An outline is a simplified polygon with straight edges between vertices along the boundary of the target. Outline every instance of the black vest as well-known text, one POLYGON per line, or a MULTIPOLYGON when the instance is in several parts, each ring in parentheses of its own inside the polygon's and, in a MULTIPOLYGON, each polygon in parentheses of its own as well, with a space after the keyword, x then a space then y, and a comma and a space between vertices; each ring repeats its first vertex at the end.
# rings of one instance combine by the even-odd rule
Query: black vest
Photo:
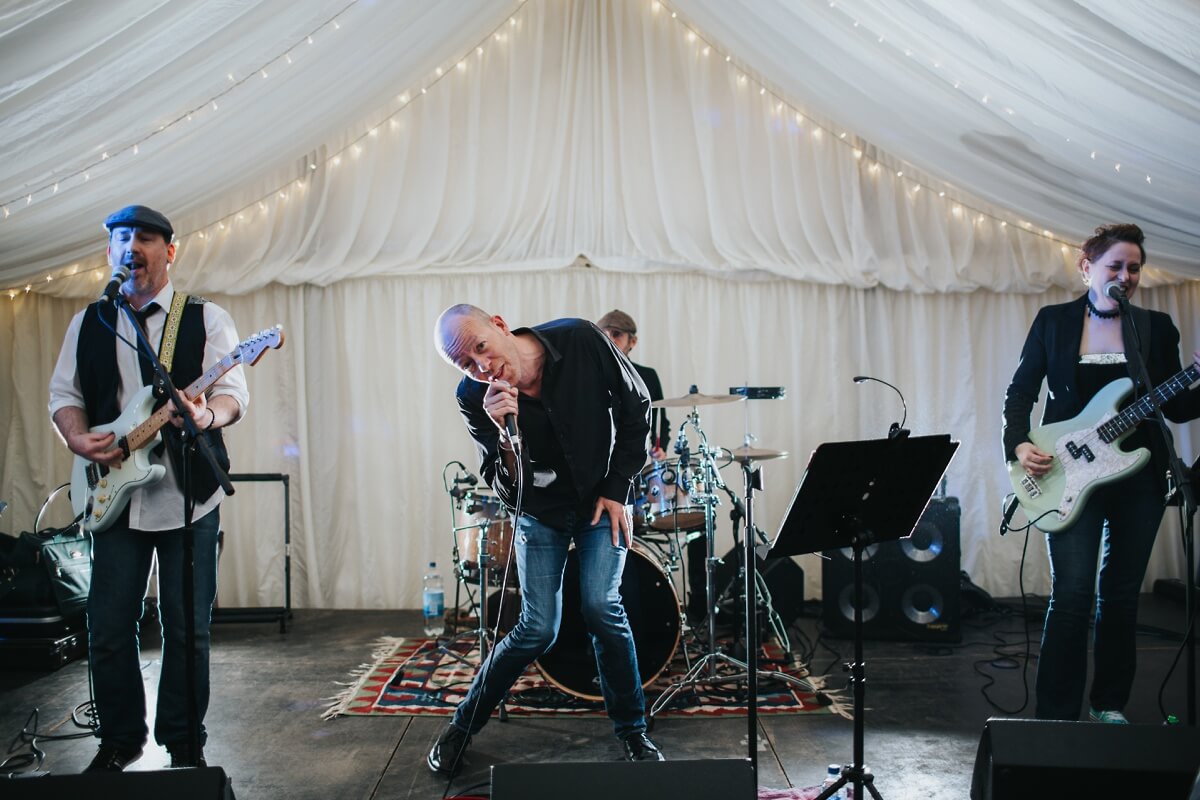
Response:
MULTIPOLYGON (((116 326, 117 310, 110 304, 93 303, 87 307, 81 325, 76 352, 76 367, 89 424, 93 426, 111 422, 119 417, 122 410, 118 404, 119 377, 116 346, 127 347, 124 343, 117 343, 112 329, 116 326)), ((190 297, 182 314, 172 367, 169 371, 172 381, 181 392, 202 374, 206 337, 202 298, 190 297)), ((198 457, 192 459, 192 478, 195 498, 198 503, 209 499, 220 485, 207 462, 198 457)), ((182 439, 174 425, 164 425, 161 434, 174 467, 177 478, 181 480, 182 439)), ((208 438, 218 462, 225 471, 229 470, 229 460, 220 429, 201 433, 208 438)), ((166 396, 157 396, 154 409, 166 403, 166 396)), ((163 308, 161 313, 168 314, 170 308, 163 308)))

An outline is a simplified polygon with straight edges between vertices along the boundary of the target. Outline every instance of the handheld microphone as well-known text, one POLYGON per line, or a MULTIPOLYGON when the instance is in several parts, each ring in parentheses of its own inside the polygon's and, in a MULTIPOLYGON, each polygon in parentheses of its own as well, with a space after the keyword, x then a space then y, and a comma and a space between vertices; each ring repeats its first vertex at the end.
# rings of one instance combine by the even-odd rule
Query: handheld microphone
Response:
POLYGON ((1014 494, 1012 498, 1004 509, 1003 517, 999 530, 1000 535, 1005 535, 1009 530, 1009 526, 1016 510, 1018 505, 1018 497, 1014 494))
POLYGON ((911 431, 903 427, 907 416, 907 407, 903 395, 897 387, 885 381, 871 376, 860 375, 853 377, 852 381, 857 384, 869 381, 877 382, 887 386, 897 393, 901 400, 903 412, 902 419, 899 423, 893 422, 889 428, 888 439, 906 438, 911 431))
POLYGON ((1109 281, 1103 288, 1103 293, 1121 306, 1125 306, 1128 302, 1128 298, 1122 286, 1116 281, 1109 281))
POLYGON ((114 266, 112 276, 99 299, 100 302, 111 302, 115 300, 119 292, 120 287, 130 276, 130 269, 128 265, 123 263, 114 266))

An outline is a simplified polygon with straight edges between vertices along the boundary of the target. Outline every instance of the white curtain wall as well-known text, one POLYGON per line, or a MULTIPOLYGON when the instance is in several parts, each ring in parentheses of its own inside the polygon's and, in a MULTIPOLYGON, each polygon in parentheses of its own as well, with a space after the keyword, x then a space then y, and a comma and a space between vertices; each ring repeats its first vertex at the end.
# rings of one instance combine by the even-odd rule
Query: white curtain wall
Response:
MULTIPOLYGON (((456 458, 475 470, 473 450, 452 400, 457 373, 434 353, 431 332, 437 313, 454 302, 474 302, 519 326, 561 316, 596 317, 615 306, 630 312, 640 324, 635 359, 658 368, 667 396, 683 395, 691 384, 710 394, 741 384, 786 386, 786 399, 701 408, 701 426, 713 443, 739 447, 748 426, 761 447, 789 450, 791 459, 765 462, 766 490, 760 496, 759 523, 774 534, 811 451, 822 442, 881 437, 901 415, 899 400, 886 386, 851 383, 854 374, 874 375, 897 385, 906 395, 913 434, 949 433, 962 445, 948 472, 947 489, 962 502, 963 567, 977 583, 997 595, 1016 595, 1023 535, 997 536, 1001 498, 1008 490, 998 442, 1002 399, 1029 322, 1041 303, 1068 299, 1072 292, 1055 290, 1039 296, 985 292, 934 295, 819 285, 781 280, 746 282, 694 274, 629 275, 576 266, 544 275, 421 276, 343 281, 329 287, 269 287, 249 295, 212 297, 230 309, 243 336, 277 322, 284 324, 286 344, 246 371, 252 394, 249 417, 229 431, 235 471, 285 473, 291 476, 294 601, 300 607, 392 608, 418 605, 422 567, 428 560, 450 559, 452 514, 440 477, 444 464, 456 458)), ((30 293, 0 304, 0 437, 3 441, 0 495, 12 504, 4 529, 28 528, 43 497, 69 475, 69 455, 53 434, 46 412, 46 387, 65 325, 79 303, 30 293)), ((274 605, 282 600, 282 502, 278 485, 246 483, 223 505, 223 527, 229 533, 222 562, 221 599, 227 605, 274 605)), ((1199 329, 1197 287, 1191 284, 1146 291, 1140 301, 1175 316, 1189 353, 1199 329)), ((1182 557, 1175 525, 1167 522, 1146 580, 1181 574, 1182 557)), ((1025 569, 1026 591, 1048 590, 1044 547, 1036 534, 1025 569)), ((1176 438, 1188 463, 1200 452, 1200 432, 1192 424, 1176 438)), ((809 597, 819 596, 819 560, 802 557, 809 597)), ((725 504, 720 513, 720 552, 731 545, 725 504)), ((740 492, 740 475, 730 467, 725 478, 740 492)))

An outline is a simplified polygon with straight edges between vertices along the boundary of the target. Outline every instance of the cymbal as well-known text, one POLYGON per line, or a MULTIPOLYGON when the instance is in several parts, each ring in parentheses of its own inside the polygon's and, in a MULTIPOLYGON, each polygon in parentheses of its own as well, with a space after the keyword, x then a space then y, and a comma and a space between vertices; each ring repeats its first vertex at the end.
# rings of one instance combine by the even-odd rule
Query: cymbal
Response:
POLYGON ((755 448, 743 446, 730 451, 731 455, 734 460, 741 461, 766 460, 780 458, 786 458, 789 454, 785 451, 761 448, 755 448))
POLYGON ((746 397, 742 395, 708 395, 696 392, 675 398, 669 398, 655 401, 651 403, 651 408, 691 407, 705 405, 724 404, 744 401, 746 397))

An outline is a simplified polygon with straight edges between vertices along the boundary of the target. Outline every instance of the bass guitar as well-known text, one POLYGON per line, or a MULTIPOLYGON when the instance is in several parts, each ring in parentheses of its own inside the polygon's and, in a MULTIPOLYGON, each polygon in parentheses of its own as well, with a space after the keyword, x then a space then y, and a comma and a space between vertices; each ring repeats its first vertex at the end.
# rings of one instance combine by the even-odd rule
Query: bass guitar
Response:
MULTIPOLYGON (((1026 474, 1019 461, 1010 461, 1007 467, 1009 478, 1021 508, 1036 527, 1050 534, 1076 522, 1093 492, 1102 485, 1117 481, 1140 470, 1150 458, 1149 449, 1141 448, 1127 452, 1118 446, 1140 423, 1153 416, 1154 406, 1148 394, 1122 410, 1119 406, 1132 391, 1133 383, 1126 377, 1107 384, 1095 395, 1080 414, 1070 419, 1034 428, 1027 437, 1038 448, 1055 456, 1048 474, 1035 477, 1026 474)), ((1193 364, 1155 388, 1152 392, 1160 404, 1165 403, 1200 380, 1200 367, 1193 364)))
MULTIPOLYGON (((149 463, 149 447, 161 441, 160 429, 169 421, 170 413, 166 404, 153 412, 155 400, 152 386, 143 386, 115 421, 90 428, 95 433, 115 433, 115 440, 109 450, 120 449, 124 458, 118 466, 105 466, 76 455, 72 471, 70 495, 73 507, 83 529, 93 533, 108 529, 123 510, 133 489, 159 482, 165 473, 164 465, 149 463)), ((282 346, 284 338, 281 326, 277 325, 248 337, 180 393, 192 403, 227 372, 239 364, 255 365, 267 350, 282 346)))

